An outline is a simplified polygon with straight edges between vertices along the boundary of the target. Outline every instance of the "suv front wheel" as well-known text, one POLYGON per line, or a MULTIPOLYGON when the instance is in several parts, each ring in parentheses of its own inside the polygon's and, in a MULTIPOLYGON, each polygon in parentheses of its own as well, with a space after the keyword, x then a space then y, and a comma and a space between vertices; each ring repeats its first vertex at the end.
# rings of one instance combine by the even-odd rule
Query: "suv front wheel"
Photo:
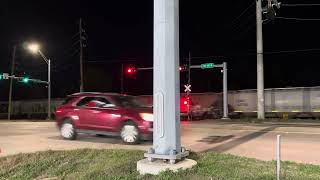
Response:
POLYGON ((139 143, 140 138, 140 134, 138 129, 134 123, 132 122, 127 122, 122 126, 120 134, 122 141, 127 144, 135 144, 139 143))

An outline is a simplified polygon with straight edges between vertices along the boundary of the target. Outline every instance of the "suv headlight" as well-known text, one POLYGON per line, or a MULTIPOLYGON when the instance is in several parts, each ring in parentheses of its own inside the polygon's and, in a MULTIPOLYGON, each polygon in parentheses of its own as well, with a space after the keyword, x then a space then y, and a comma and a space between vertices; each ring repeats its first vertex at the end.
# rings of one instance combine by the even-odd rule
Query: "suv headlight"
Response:
POLYGON ((152 122, 154 118, 153 114, 149 113, 141 113, 139 114, 140 116, 143 120, 152 122))

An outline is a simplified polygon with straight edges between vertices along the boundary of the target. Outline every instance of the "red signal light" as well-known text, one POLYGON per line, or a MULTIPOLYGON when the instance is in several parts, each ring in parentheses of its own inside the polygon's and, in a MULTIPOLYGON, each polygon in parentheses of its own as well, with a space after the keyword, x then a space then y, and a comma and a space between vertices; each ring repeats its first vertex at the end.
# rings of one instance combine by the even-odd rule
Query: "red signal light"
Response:
POLYGON ((188 101, 186 99, 184 102, 184 105, 187 105, 188 103, 188 101))
POLYGON ((184 72, 188 70, 188 69, 187 65, 183 65, 179 66, 179 71, 180 71, 184 72))
POLYGON ((127 73, 128 74, 132 74, 136 72, 136 69, 133 67, 129 67, 129 69, 128 67, 126 71, 127 73))

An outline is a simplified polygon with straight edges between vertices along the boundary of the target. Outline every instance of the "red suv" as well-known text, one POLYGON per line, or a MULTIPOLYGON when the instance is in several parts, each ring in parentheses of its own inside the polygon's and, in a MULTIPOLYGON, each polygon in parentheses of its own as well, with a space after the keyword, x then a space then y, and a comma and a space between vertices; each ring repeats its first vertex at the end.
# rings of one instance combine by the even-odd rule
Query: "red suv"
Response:
POLYGON ((102 135, 120 136, 124 143, 131 144, 135 144, 139 142, 139 140, 147 140, 152 139, 153 125, 153 120, 152 107, 149 107, 140 102, 136 97, 124 95, 107 93, 88 93, 78 93, 70 95, 63 104, 56 109, 56 121, 61 133, 61 136, 66 139, 72 140, 76 139, 78 133, 82 133, 102 135))

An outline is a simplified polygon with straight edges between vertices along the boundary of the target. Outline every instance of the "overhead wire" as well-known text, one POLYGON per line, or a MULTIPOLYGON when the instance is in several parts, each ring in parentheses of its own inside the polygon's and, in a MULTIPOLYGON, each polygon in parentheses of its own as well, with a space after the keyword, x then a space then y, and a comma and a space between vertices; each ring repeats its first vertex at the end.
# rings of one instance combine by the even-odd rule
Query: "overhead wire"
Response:
POLYGON ((320 18, 302 18, 288 17, 274 17, 277 19, 289 20, 304 21, 320 21, 320 18))
POLYGON ((241 12, 240 15, 235 18, 232 24, 235 22, 245 14, 255 3, 255 1, 253 1, 253 3, 249 5, 246 9, 241 12))
POLYGON ((288 7, 296 7, 311 6, 320 6, 320 4, 281 4, 281 6, 288 7))

